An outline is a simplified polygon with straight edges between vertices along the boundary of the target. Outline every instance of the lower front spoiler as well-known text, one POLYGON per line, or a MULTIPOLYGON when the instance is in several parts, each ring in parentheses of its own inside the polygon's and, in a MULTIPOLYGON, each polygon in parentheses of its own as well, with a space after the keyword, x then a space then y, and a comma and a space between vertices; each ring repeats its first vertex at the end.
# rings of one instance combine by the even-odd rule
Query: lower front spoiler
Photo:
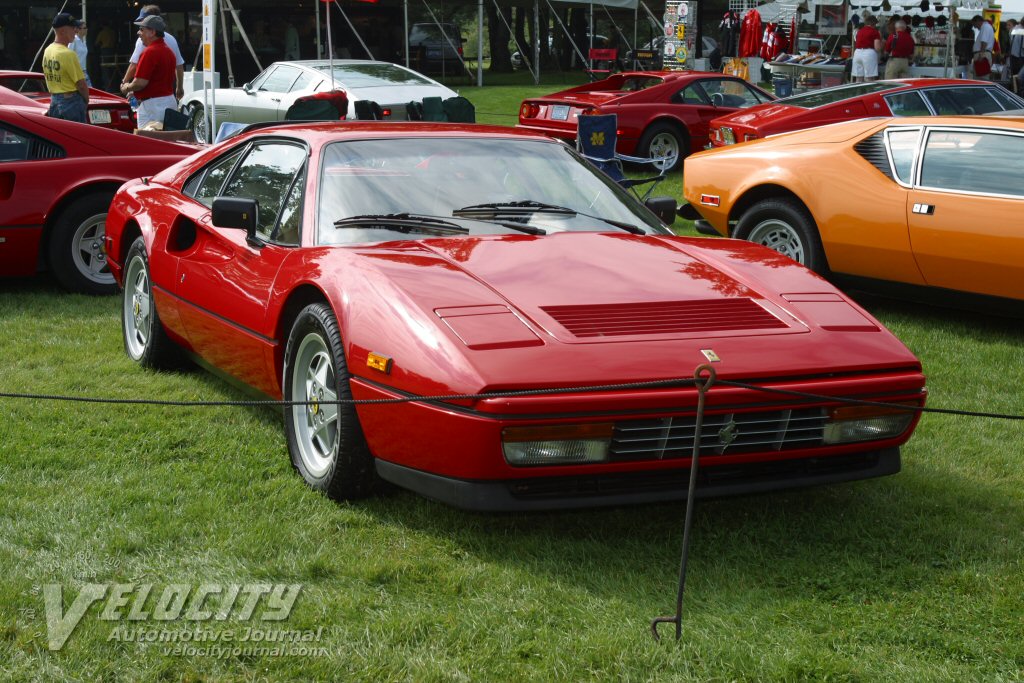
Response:
MULTIPOLYGON (((376 468, 381 478, 424 496, 462 509, 490 512, 521 512, 641 504, 685 500, 688 492, 689 468, 571 477, 550 477, 496 481, 463 480, 442 476, 377 459, 376 468)), ((901 468, 900 449, 895 447, 866 453, 716 466, 712 464, 701 467, 698 475, 697 498, 743 495, 879 477, 897 473, 901 468)))

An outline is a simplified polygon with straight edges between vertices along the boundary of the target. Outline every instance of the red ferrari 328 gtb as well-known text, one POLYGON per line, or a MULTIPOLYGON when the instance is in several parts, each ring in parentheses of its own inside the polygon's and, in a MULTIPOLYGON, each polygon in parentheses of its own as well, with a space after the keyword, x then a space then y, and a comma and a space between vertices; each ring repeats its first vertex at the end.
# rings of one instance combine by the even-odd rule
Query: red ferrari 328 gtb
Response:
POLYGON ((564 144, 537 133, 497 127, 442 124, 341 122, 259 126, 117 192, 106 225, 111 270, 123 287, 122 322, 126 352, 144 367, 173 365, 183 351, 265 395, 297 402, 282 411, 292 463, 309 485, 337 499, 368 495, 381 478, 459 507, 487 510, 544 509, 684 499, 694 438, 697 389, 690 385, 598 387, 692 377, 698 365, 713 361, 719 378, 758 384, 758 389, 719 385, 708 391, 700 495, 721 495, 874 477, 900 470, 900 448, 917 424, 916 411, 844 404, 836 398, 876 399, 918 407, 926 398, 919 360, 877 321, 819 276, 776 252, 744 241, 675 237, 658 218, 673 216, 674 202, 655 199, 643 205, 564 144), (818 399, 765 392, 766 387, 825 395, 818 399), (399 403, 353 405, 345 399, 402 399, 399 403), (507 396, 447 399, 443 396, 508 391, 507 396))

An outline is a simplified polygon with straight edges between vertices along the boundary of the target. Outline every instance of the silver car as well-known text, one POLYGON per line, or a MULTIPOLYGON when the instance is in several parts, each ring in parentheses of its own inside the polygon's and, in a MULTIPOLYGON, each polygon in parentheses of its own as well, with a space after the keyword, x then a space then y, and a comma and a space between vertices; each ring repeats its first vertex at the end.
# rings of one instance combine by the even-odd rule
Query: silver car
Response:
MULTIPOLYGON (((364 60, 333 60, 333 84, 328 60, 276 61, 251 81, 238 88, 216 89, 214 99, 217 123, 230 122, 245 124, 258 122, 283 120, 290 107, 300 98, 333 90, 343 90, 348 100, 347 119, 356 118, 356 102, 362 100, 374 101, 384 110, 384 119, 407 120, 406 104, 433 96, 445 99, 458 95, 453 90, 419 73, 393 63, 364 60)), ((182 110, 190 116, 190 126, 199 141, 209 141, 209 117, 204 102, 204 90, 194 90, 181 101, 182 110)))

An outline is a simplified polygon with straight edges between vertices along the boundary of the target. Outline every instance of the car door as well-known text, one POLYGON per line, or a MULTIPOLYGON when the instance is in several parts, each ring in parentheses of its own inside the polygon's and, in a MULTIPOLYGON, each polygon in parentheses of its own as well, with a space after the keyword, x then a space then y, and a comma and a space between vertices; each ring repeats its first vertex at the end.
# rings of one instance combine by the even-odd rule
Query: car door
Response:
POLYGON ((279 64, 269 68, 265 77, 263 75, 246 86, 238 97, 235 109, 236 116, 235 121, 241 123, 251 123, 280 120, 278 113, 282 101, 302 71, 297 67, 284 64, 279 64))
POLYGON ((296 141, 277 138, 259 138, 212 163, 186 183, 185 192, 195 200, 192 204, 198 229, 195 244, 180 256, 175 291, 181 302, 182 320, 193 349, 212 364, 251 385, 270 393, 275 390, 268 361, 277 342, 262 331, 271 289, 281 264, 300 243, 301 207, 308 150, 304 145, 296 141), (211 223, 210 208, 217 196, 255 198, 259 205, 256 234, 251 241, 242 230, 216 227, 211 223))
POLYGON ((64 151, 55 144, 0 121, 0 276, 24 276, 33 274, 38 266, 37 252, 42 235, 45 216, 55 198, 54 175, 60 171, 64 151))
POLYGON ((685 117, 692 142, 690 148, 694 150, 703 148, 708 141, 710 120, 726 115, 747 107, 767 102, 741 80, 729 78, 707 78, 690 84, 681 90, 673 100, 686 106, 691 116, 685 117))
POLYGON ((991 128, 936 127, 927 128, 918 165, 917 181, 908 195, 907 215, 913 252, 927 285, 1001 297, 1024 298, 1024 163, 1024 132, 991 128))

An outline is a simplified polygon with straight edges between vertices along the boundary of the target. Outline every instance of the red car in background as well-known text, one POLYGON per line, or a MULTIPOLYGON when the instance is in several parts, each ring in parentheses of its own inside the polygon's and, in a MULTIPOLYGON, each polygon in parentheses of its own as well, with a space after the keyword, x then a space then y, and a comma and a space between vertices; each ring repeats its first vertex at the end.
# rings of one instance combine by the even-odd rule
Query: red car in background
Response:
POLYGON ((519 112, 519 126, 565 140, 576 140, 578 116, 592 114, 616 114, 618 131, 616 151, 621 154, 665 160, 662 166, 664 170, 677 170, 691 151, 703 149, 707 145, 709 124, 715 117, 772 101, 774 96, 739 78, 711 72, 631 71, 615 74, 605 79, 571 88, 542 97, 523 100, 519 112))
POLYGON ((108 267, 102 243, 108 206, 117 188, 130 179, 151 175, 195 152, 197 147, 126 134, 121 131, 51 118, 33 101, 0 87, 0 275, 14 277, 31 275, 48 267, 62 285, 73 291, 95 294, 112 293, 117 289, 108 267))
MULTIPOLYGON (((87 109, 89 123, 99 126, 118 129, 130 133, 134 132, 136 125, 136 117, 127 100, 96 88, 89 88, 90 98, 87 109)), ((45 109, 49 109, 50 97, 43 73, 33 72, 0 70, 0 86, 14 91, 40 104, 45 109)))
POLYGON ((1024 100, 995 83, 957 79, 901 79, 844 85, 808 92, 716 118, 711 123, 711 145, 717 147, 738 143, 781 133, 867 117, 992 114, 1024 108, 1024 100))
POLYGON ((175 366, 183 350, 266 395, 292 402, 282 412, 292 464, 310 486, 338 500, 370 495, 382 479, 459 507, 490 510, 535 510, 684 499, 694 439, 697 391, 688 380, 673 386, 645 386, 645 382, 692 377, 694 367, 712 361, 719 378, 759 384, 759 388, 719 386, 710 391, 703 427, 701 496, 727 495, 881 476, 900 470, 899 449, 917 424, 916 412, 896 408, 840 404, 839 397, 923 405, 925 380, 916 357, 869 314, 823 279, 787 257, 749 241, 677 237, 662 223, 675 209, 653 199, 644 205, 569 147, 546 136, 512 128, 441 123, 295 122, 246 131, 155 176, 123 185, 111 204, 106 233, 111 270, 124 288, 120 317, 127 355, 144 368, 175 366), (820 395, 773 394, 766 387, 820 395))

